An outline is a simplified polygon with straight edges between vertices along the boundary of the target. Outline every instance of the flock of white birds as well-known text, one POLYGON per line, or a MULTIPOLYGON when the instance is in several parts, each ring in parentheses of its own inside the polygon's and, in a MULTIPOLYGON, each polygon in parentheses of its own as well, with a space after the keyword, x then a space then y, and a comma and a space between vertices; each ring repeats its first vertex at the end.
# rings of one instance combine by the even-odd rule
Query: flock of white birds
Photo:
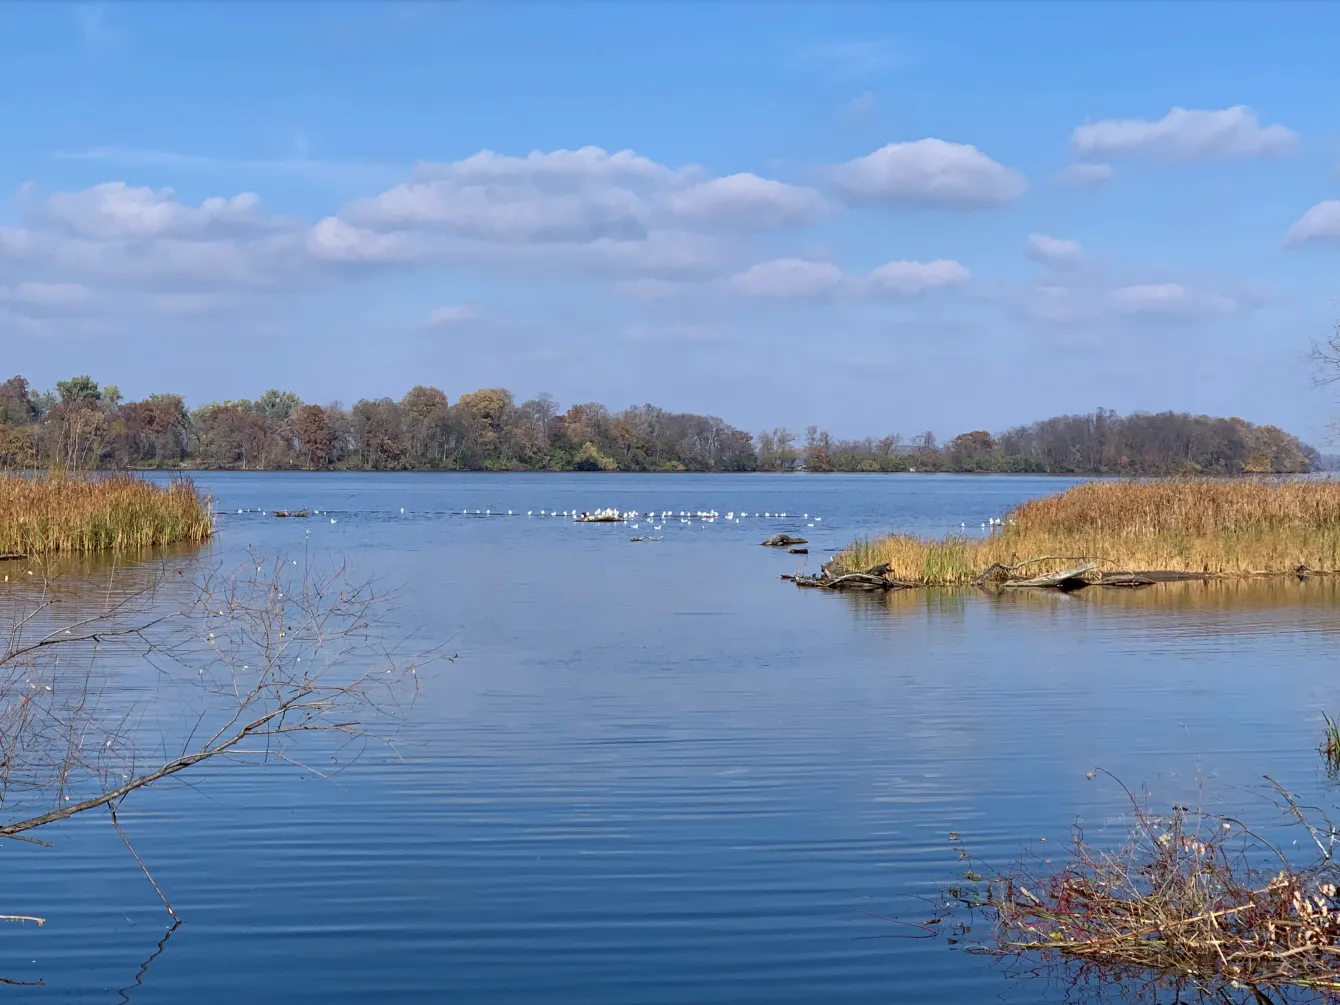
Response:
MULTIPOLYGON (((569 519, 579 522, 619 522, 627 525, 632 529, 638 529, 641 524, 633 521, 647 520, 653 530, 660 530, 665 523, 677 521, 682 524, 700 523, 711 524, 719 522, 739 524, 746 519, 799 519, 807 521, 806 526, 812 528, 822 521, 822 516, 805 513, 800 515, 783 511, 757 513, 711 510, 684 511, 664 510, 657 511, 623 510, 612 508, 593 510, 528 510, 523 514, 517 510, 461 509, 458 515, 468 517, 518 517, 554 519, 569 519)), ((264 516, 272 512, 261 508, 249 509, 238 508, 237 514, 255 513, 264 516)), ((310 511, 313 516, 326 515, 332 525, 339 521, 328 512, 315 509, 310 511)), ((403 506, 398 512, 405 514, 403 506)))

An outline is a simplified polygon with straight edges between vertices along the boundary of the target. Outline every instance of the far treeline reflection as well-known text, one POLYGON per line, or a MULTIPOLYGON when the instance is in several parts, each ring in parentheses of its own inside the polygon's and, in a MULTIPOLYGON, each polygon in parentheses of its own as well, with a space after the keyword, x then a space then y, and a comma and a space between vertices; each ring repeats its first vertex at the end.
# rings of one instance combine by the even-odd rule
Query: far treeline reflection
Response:
POLYGON ((1133 475, 1302 473, 1319 467, 1318 452, 1279 428, 1240 420, 1169 412, 1120 416, 1109 410, 1052 418, 1000 432, 969 431, 941 445, 930 432, 909 439, 897 434, 842 441, 811 425, 801 437, 781 427, 751 435, 714 416, 674 413, 647 404, 614 411, 594 402, 563 408, 548 393, 517 404, 511 392, 497 387, 460 395, 454 403, 437 387, 415 386, 401 399, 364 399, 351 406, 304 403, 295 393, 270 389, 254 400, 240 399, 189 409, 180 394, 157 394, 140 401, 123 401, 118 389, 81 375, 58 383, 54 391, 36 392, 18 376, 0 384, 0 467, 124 468, 133 467, 275 470, 718 471, 975 472, 1133 475))

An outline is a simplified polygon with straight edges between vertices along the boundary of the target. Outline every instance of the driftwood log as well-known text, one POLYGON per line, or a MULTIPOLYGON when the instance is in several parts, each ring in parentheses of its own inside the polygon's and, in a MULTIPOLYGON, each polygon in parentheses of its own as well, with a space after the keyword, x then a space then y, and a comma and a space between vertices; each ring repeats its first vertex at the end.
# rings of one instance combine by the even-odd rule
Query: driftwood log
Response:
POLYGON ((23 560, 27 558, 26 554, 14 552, 7 553, 0 553, 0 561, 4 561, 23 560))
MULTIPOLYGON (((1009 563, 994 563, 973 583, 978 587, 1052 589, 1068 592, 1092 586, 1136 588, 1165 582, 1204 581, 1216 578, 1213 573, 1200 573, 1171 570, 1131 571, 1098 571, 1098 561, 1064 556, 1043 556, 1009 563), (1030 577, 1020 571, 1042 561, 1079 561, 1078 565, 1052 573, 1030 577)), ((842 591, 900 590, 926 586, 932 584, 902 580, 890 576, 890 565, 882 563, 864 571, 848 571, 839 566, 837 558, 822 565, 820 572, 812 575, 788 574, 780 577, 800 587, 842 591)), ((1308 570, 1295 573, 1302 577, 1308 570)))

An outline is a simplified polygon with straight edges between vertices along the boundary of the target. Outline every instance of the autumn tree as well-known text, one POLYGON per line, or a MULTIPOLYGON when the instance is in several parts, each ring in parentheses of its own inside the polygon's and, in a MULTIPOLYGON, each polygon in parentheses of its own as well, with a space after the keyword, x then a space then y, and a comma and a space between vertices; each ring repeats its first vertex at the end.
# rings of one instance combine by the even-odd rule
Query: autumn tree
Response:
POLYGON ((440 389, 431 386, 417 385, 406 394, 400 403, 408 461, 415 466, 441 466, 445 457, 449 423, 449 406, 447 396, 440 389))
POLYGON ((329 463, 332 447, 333 433, 326 409, 316 405, 305 404, 298 407, 295 414, 295 423, 300 455, 303 459, 307 468, 325 468, 329 463))

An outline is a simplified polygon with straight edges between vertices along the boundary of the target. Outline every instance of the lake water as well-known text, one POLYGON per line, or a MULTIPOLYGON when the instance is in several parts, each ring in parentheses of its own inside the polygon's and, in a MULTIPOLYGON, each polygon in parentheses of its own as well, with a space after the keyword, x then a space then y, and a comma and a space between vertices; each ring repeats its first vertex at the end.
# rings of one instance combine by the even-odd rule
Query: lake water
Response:
MULTIPOLYGON (((193 786, 137 793, 121 820, 185 923, 160 947, 167 917, 105 817, 94 815, 52 829, 53 850, 0 842, 5 881, 0 911, 45 915, 47 926, 4 929, 0 977, 45 980, 45 987, 0 989, 15 1002, 148 1002, 813 1003, 1038 1001, 1064 998, 1064 990, 1007 977, 997 966, 872 917, 923 918, 925 898, 960 872, 947 835, 954 830, 983 861, 1005 865, 1028 843, 1065 840, 1077 816, 1099 840, 1123 815, 1121 792, 1085 774, 1096 765, 1152 790, 1156 804, 1206 795, 1248 812, 1263 772, 1326 799, 1315 751, 1322 710, 1340 711, 1337 590, 1331 583, 1159 587, 1137 592, 1024 593, 910 592, 883 597, 823 595, 778 581, 857 536, 891 529, 972 532, 1016 503, 1069 485, 1058 479, 933 476, 200 475, 224 516, 205 562, 240 561, 248 548, 349 558, 358 572, 400 588, 398 623, 459 655, 427 672, 396 759, 377 753, 327 782, 293 766, 203 768, 193 786), (585 526, 538 513, 608 506, 644 511, 719 510, 722 520, 585 526), (807 558, 758 546, 779 530, 811 539, 807 558), (275 520, 271 510, 319 509, 309 520, 275 520)), ((123 698, 153 702, 150 682, 126 675, 123 698)))

